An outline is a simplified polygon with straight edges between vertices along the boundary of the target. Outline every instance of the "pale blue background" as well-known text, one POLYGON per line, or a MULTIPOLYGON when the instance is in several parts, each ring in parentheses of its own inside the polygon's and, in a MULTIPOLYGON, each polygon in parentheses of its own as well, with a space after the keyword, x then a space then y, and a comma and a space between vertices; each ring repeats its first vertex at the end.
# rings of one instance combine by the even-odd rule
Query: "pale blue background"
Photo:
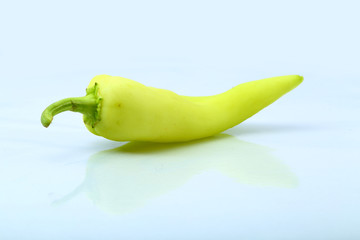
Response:
POLYGON ((0 133, 0 239, 295 239, 360 239, 360 177, 359 130, 360 88, 359 5, 357 1, 78 1, 2 1, 0 5, 0 73, 1 84, 0 133), (86 131, 79 114, 67 113, 57 116, 49 129, 42 128, 39 120, 42 110, 52 102, 65 97, 83 95, 90 79, 97 74, 108 74, 126 77, 151 86, 169 89, 183 95, 208 95, 222 92, 240 83, 268 77, 292 74, 304 75, 305 80, 301 86, 244 123, 225 132, 237 138, 226 137, 205 142, 139 154, 129 153, 120 154, 98 153, 124 144, 97 137, 86 131))

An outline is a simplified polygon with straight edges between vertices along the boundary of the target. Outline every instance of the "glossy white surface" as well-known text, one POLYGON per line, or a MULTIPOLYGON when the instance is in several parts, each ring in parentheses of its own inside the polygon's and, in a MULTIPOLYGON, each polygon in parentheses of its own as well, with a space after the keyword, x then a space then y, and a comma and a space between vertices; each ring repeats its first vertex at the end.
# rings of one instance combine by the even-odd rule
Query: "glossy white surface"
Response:
POLYGON ((3 28, 5 38, 0 39, 0 71, 2 86, 0 120, 0 239, 273 239, 359 239, 360 162, 359 143, 360 128, 359 37, 355 30, 359 21, 355 1, 345 4, 302 2, 302 4, 254 2, 251 6, 234 2, 216 4, 152 2, 131 3, 77 4, 68 2, 56 5, 37 2, 7 5, 1 9, 0 20, 11 22, 3 28), (242 82, 280 75, 301 74, 305 78, 302 85, 242 124, 216 137, 191 143, 173 144, 119 143, 97 137, 87 131, 79 114, 64 113, 56 117, 48 130, 42 127, 39 120, 42 110, 52 102, 65 97, 82 95, 92 76, 103 73, 127 77, 151 86, 169 89, 184 95, 209 95, 224 91, 242 82))

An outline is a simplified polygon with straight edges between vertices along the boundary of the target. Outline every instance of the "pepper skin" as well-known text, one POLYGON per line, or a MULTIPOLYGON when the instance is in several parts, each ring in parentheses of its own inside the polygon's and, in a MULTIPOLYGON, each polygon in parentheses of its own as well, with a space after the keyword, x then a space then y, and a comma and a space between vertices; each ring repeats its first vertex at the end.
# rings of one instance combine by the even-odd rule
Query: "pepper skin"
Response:
POLYGON ((68 110, 83 113, 84 117, 84 122, 89 131, 95 134, 111 140, 120 141, 176 142, 188 141, 211 136, 237 125, 272 103, 286 93, 292 90, 303 81, 303 77, 298 75, 291 75, 264 79, 241 84, 223 93, 211 96, 199 97, 182 96, 168 90, 149 87, 135 81, 125 78, 106 75, 98 75, 92 79, 86 91, 86 96, 82 97, 64 99, 54 103, 45 109, 40 120, 45 127, 49 126, 54 115, 68 110))

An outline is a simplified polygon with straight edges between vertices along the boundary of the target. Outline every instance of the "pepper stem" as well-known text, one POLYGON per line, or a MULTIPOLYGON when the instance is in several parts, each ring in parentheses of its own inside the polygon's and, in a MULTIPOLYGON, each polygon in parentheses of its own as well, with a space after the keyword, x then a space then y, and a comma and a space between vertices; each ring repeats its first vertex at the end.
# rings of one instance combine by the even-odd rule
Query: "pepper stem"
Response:
POLYGON ((51 123, 53 119, 54 116, 62 112, 67 111, 79 112, 85 115, 89 118, 95 118, 95 116, 97 109, 97 100, 94 94, 88 94, 88 95, 81 97, 75 97, 63 99, 56 102, 48 106, 43 112, 41 116, 41 122, 44 127, 48 127, 51 123))

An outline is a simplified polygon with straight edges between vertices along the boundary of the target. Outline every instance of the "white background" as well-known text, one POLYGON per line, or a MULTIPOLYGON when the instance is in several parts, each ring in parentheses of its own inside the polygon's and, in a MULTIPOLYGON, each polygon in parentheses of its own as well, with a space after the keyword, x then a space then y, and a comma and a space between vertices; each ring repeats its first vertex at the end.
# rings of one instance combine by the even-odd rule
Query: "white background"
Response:
POLYGON ((0 239, 304 239, 359 239, 360 162, 359 145, 360 71, 359 4, 355 1, 85 1, 2 1, 0 5, 0 68, 1 90, 0 127, 0 239), (127 145, 130 150, 101 152, 125 144, 104 139, 91 134, 84 127, 80 114, 69 112, 58 115, 47 130, 40 125, 40 113, 50 103, 69 96, 82 96, 90 79, 99 73, 126 77, 150 86, 168 89, 183 95, 209 95, 222 92, 240 83, 269 77, 293 74, 304 75, 304 82, 296 89, 242 124, 225 132, 229 135, 189 144, 176 144, 172 146, 127 145))

